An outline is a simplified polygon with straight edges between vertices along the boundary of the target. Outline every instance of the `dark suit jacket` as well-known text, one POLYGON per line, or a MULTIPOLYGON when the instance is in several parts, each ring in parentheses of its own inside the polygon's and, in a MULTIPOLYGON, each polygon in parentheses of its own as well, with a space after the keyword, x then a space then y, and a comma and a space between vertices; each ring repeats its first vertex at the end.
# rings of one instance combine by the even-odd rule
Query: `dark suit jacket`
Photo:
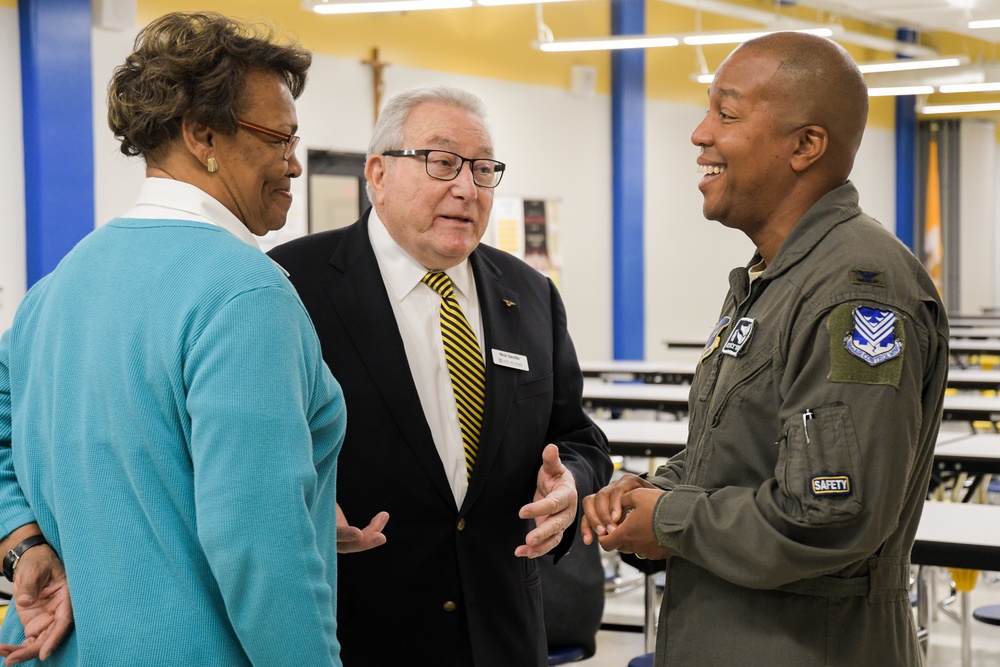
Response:
MULTIPOLYGON (((418 398, 388 296, 368 237, 367 215, 348 228, 306 236, 273 249, 270 255, 287 270, 314 322, 329 367, 344 389, 348 414, 346 441, 339 457, 338 500, 349 520, 361 526, 380 510, 388 510, 387 544, 371 551, 339 556, 338 631, 345 665, 470 664, 470 654, 476 667, 524 667, 547 664, 539 574, 534 561, 513 556, 535 522, 518 518, 519 508, 532 500, 543 447, 553 441, 576 479, 581 498, 605 485, 612 472, 607 439, 581 409, 582 375, 567 329, 564 307, 552 282, 514 256, 483 245, 470 255, 484 325, 487 389, 481 440, 466 499, 460 509, 456 504, 418 398), (500 366, 491 361, 493 348, 526 356, 528 372, 500 366)), ((557 557, 570 548, 575 523, 555 552, 557 557)))

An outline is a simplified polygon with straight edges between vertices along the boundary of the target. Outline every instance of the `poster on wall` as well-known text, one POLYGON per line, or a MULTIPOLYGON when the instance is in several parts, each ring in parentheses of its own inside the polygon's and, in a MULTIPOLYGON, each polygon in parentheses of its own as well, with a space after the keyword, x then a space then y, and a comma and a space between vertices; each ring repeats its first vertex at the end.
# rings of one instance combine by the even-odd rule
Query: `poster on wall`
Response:
POLYGON ((524 261, 540 272, 546 273, 553 267, 549 257, 546 218, 546 208, 544 200, 524 200, 524 261))
POLYGON ((524 258, 524 212, 523 201, 521 197, 506 195, 497 195, 494 199, 490 222, 482 241, 487 244, 512 254, 520 258, 524 258))
POLYGON ((562 264, 559 246, 559 202, 551 199, 525 199, 521 197, 508 195, 497 195, 494 199, 490 222, 482 242, 515 255, 551 279, 558 287, 560 269, 562 264))
POLYGON ((558 203, 551 200, 524 200, 524 260, 535 269, 546 275, 558 285, 559 281, 559 269, 561 264, 558 248, 558 203))
POLYGON ((546 245, 549 258, 550 267, 546 274, 559 288, 560 280, 562 264, 562 256, 560 246, 561 235, 560 231, 559 200, 549 199, 545 201, 546 219, 546 245))

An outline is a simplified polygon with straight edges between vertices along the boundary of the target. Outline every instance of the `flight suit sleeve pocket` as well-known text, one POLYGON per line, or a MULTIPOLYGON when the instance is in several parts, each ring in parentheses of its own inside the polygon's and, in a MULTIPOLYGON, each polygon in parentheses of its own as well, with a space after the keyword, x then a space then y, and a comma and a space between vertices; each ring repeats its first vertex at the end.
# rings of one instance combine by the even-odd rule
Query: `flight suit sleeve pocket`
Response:
POLYGON ((786 420, 781 441, 776 475, 789 501, 787 510, 792 517, 807 524, 820 525, 850 520, 859 514, 862 504, 860 481, 860 452, 848 404, 837 403, 805 411, 786 420))

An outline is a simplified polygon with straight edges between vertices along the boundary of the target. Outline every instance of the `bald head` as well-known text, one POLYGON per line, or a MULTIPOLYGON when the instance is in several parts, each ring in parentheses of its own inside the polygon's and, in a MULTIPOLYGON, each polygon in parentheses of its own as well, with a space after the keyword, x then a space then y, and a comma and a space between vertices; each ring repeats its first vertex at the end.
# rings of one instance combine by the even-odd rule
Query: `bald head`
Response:
POLYGON ((747 58, 767 58, 777 65, 769 90, 774 105, 790 123, 800 126, 812 124, 825 128, 829 134, 830 144, 825 162, 834 178, 847 180, 862 138, 868 114, 868 94, 866 84, 854 60, 844 48, 828 39, 804 33, 778 32, 747 41, 731 53, 726 62, 747 58))

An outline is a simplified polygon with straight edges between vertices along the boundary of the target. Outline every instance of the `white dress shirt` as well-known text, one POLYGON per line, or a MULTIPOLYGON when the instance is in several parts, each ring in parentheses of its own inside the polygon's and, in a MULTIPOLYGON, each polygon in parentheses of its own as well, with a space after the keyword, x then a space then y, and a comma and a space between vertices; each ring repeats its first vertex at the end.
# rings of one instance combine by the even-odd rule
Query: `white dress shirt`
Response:
MULTIPOLYGON (((464 501, 467 489, 465 456, 455 399, 445 357, 439 319, 441 296, 421 281, 428 271, 394 241, 373 208, 369 217, 369 235, 403 343, 409 366, 424 413, 458 506, 464 501)), ((455 295, 465 316, 476 335, 482 356, 483 344, 483 327, 475 282, 469 262, 465 261, 445 271, 453 283, 455 295)))
MULTIPOLYGON (((181 220, 199 222, 223 228, 247 244, 260 249, 257 239, 237 217, 219 201, 199 188, 186 182, 165 178, 147 177, 141 186, 136 204, 122 218, 181 220)), ((288 278, 288 272, 275 261, 275 266, 288 278)))
POLYGON ((225 229, 241 240, 256 248, 260 247, 255 237, 239 219, 221 203, 210 195, 192 184, 172 179, 148 177, 142 183, 137 202, 122 218, 186 220, 211 224, 225 229))

